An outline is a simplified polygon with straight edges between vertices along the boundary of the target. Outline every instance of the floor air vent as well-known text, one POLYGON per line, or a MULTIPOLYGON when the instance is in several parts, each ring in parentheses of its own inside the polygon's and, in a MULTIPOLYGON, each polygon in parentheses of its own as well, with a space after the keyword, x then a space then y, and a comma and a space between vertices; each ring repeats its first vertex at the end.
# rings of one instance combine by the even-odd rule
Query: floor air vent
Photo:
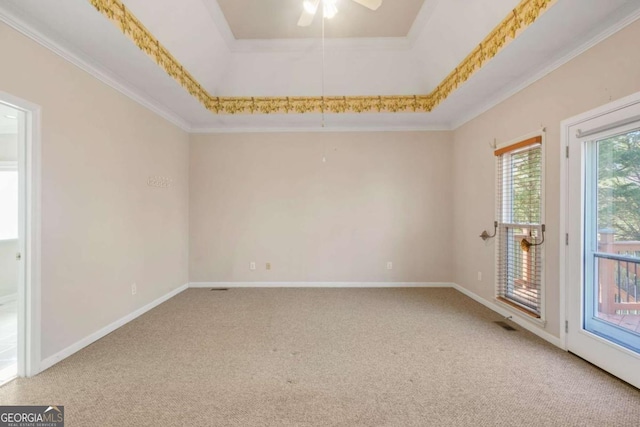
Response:
POLYGON ((506 330, 509 331, 515 331, 517 330, 505 322, 503 321, 495 321, 494 323, 506 330))
POLYGON ((226 291, 229 289, 227 288, 211 288, 210 291, 226 291))

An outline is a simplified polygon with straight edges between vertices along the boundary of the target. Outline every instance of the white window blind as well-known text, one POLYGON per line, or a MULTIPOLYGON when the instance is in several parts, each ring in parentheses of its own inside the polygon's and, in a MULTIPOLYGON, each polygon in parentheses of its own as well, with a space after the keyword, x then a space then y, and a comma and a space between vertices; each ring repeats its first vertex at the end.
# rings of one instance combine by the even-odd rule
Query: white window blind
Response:
POLYGON ((542 223, 542 138, 538 136, 501 149, 496 150, 498 183, 497 187, 498 215, 497 292, 498 299, 534 317, 540 318, 542 314, 542 255, 544 227, 542 223))

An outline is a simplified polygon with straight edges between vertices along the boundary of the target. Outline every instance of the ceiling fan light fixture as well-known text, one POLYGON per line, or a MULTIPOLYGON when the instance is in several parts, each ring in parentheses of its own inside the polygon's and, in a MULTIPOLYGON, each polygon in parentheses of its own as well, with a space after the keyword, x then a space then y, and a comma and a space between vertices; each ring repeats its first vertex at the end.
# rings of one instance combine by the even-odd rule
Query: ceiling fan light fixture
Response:
POLYGON ((313 15, 314 14, 316 13, 318 4, 313 2, 309 0, 306 0, 303 2, 303 6, 306 12, 313 15))
POLYGON ((323 7, 324 17, 328 19, 331 19, 337 14, 338 10, 335 4, 335 0, 333 2, 325 0, 323 4, 323 7))

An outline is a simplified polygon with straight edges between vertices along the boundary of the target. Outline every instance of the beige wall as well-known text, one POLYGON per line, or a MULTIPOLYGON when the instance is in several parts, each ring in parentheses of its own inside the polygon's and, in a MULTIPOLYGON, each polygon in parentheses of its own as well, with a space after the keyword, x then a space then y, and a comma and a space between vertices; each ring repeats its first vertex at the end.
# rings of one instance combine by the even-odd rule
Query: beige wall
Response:
POLYGON ((547 126, 546 271, 548 333, 559 336, 558 238, 559 214, 559 121, 640 89, 640 57, 637 53, 640 23, 636 23, 454 132, 257 134, 189 135, 18 33, 0 23, 0 47, 6 60, 0 68, 0 90, 42 106, 42 352, 44 359, 189 281, 196 282, 444 282, 453 281, 491 301, 494 290, 494 241, 485 244, 476 236, 494 221, 494 158, 488 143, 506 141, 547 126), (151 174, 173 178, 173 185, 165 190, 146 186, 151 174), (137 282, 138 294, 131 296, 131 283, 137 282), (249 261, 257 262, 257 271, 249 271, 249 261), (394 262, 394 270, 386 270, 387 260, 394 262), (477 281, 476 272, 483 272, 483 281, 477 281))
POLYGON ((22 35, 0 23, 0 50, 6 60, 0 68, 0 90, 40 105, 42 109, 42 356, 46 358, 187 282, 188 272, 188 135, 174 126, 22 35), (151 175, 163 175, 173 179, 174 185, 167 189, 147 187, 146 180, 151 175), (130 285, 137 281, 138 293, 132 297, 130 285))
POLYGON ((559 233, 560 163, 562 159, 560 147, 560 121, 640 90, 640 58, 639 52, 640 20, 631 25, 469 123, 454 132, 454 194, 455 282, 488 300, 492 300, 494 293, 494 241, 485 244, 478 236, 483 229, 491 227, 495 216, 494 157, 489 145, 496 138, 498 143, 508 141, 543 127, 547 128, 546 160, 546 212, 547 238, 545 246, 546 256, 546 312, 548 320, 546 331, 556 336, 560 334, 559 279, 559 233), (483 272, 483 281, 477 281, 477 271, 483 272))
POLYGON ((452 209, 450 188, 452 143, 451 134, 434 132, 394 133, 292 133, 191 135, 190 206, 190 281, 195 282, 254 281, 277 282, 392 282, 409 281, 442 282, 451 281, 451 249, 452 209), (249 271, 250 261, 257 262, 257 271, 249 271), (387 261, 393 261, 393 270, 386 270, 387 261), (272 263, 272 271, 264 269, 267 262, 272 263))

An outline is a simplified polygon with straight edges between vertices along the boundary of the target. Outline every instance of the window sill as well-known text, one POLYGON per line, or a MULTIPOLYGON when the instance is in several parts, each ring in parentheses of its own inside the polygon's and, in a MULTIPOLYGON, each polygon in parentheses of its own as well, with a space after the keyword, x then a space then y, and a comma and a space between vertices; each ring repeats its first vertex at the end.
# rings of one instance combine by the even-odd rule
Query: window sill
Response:
POLYGON ((546 326, 546 320, 536 314, 529 311, 512 302, 507 299, 500 297, 495 297, 495 301, 501 306, 517 315, 521 318, 525 319, 537 325, 544 327, 546 326))

